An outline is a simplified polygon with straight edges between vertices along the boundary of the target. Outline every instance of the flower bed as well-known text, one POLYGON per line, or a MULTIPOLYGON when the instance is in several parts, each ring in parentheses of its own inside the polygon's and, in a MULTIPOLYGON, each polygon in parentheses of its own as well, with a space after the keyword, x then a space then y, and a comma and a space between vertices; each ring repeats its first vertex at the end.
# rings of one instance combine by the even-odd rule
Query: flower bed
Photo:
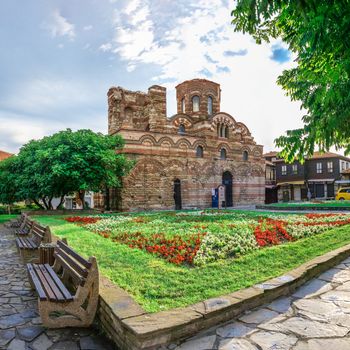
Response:
POLYGON ((73 217, 67 217, 66 221, 82 225, 89 230, 115 242, 122 243, 133 249, 139 249, 164 259, 170 263, 177 264, 195 265, 199 266, 219 260, 238 257, 254 250, 285 243, 318 234, 336 226, 350 225, 350 215, 340 214, 311 214, 280 216, 273 214, 266 215, 261 217, 241 214, 237 214, 231 211, 219 211, 211 210, 206 211, 171 213, 151 213, 140 215, 129 215, 73 217))

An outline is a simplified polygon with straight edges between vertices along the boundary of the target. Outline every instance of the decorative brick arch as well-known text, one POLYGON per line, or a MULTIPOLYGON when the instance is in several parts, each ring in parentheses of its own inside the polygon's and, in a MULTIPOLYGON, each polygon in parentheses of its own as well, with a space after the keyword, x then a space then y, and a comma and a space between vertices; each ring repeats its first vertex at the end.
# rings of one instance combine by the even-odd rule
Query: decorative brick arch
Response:
POLYGON ((181 148, 184 149, 184 148, 188 149, 192 148, 191 142, 184 138, 182 138, 178 140, 175 145, 177 148, 181 148), (184 145, 187 147, 182 147, 180 146, 184 145))
POLYGON ((189 116, 185 114, 178 114, 174 116, 171 119, 172 124, 177 128, 182 124, 184 125, 187 130, 193 126, 193 122, 190 116, 189 116))
POLYGON ((207 146, 205 142, 206 141, 198 140, 194 142, 192 146, 192 147, 195 151, 198 146, 202 146, 204 151, 206 150, 207 146))
POLYGON ((264 171, 262 167, 258 165, 253 165, 251 169, 251 172, 252 176, 264 176, 264 171))
POLYGON ((149 144, 153 146, 155 146, 157 143, 156 139, 153 136, 149 135, 144 135, 137 141, 141 144, 145 145, 149 144))
POLYGON ((238 165, 237 172, 238 175, 246 177, 251 175, 251 167, 247 166, 249 165, 243 164, 239 166, 238 165))
POLYGON ((227 126, 231 129, 234 129, 237 123, 236 122, 234 118, 230 115, 228 113, 220 112, 212 117, 211 120, 211 126, 212 130, 216 130, 218 124, 223 124, 227 126))
POLYGON ((241 122, 237 122, 235 127, 236 131, 236 132, 240 133, 244 136, 251 136, 251 134, 249 130, 245 124, 241 122))
POLYGON ((169 137, 165 136, 165 137, 160 138, 157 143, 158 145, 163 146, 163 144, 168 143, 169 143, 170 147, 174 147, 175 145, 175 144, 174 140, 169 137))
POLYGON ((233 151, 231 147, 230 147, 228 142, 220 142, 217 146, 216 148, 218 152, 223 148, 225 148, 227 152, 231 152, 230 153, 233 151))
POLYGON ((260 157, 262 156, 262 152, 261 148, 257 147, 254 147, 252 151, 253 156, 256 157, 260 157))

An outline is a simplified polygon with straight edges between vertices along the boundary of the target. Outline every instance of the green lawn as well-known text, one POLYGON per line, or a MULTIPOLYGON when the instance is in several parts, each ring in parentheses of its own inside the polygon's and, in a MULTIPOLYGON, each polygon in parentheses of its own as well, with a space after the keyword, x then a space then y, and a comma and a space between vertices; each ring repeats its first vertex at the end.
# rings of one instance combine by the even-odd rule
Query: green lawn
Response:
POLYGON ((301 206, 306 207, 350 207, 350 201, 348 200, 338 201, 334 200, 330 200, 328 201, 324 201, 320 203, 316 202, 298 202, 278 203, 272 203, 265 206, 269 207, 267 206, 278 207, 284 207, 282 208, 289 207, 301 206))
POLYGON ((19 216, 17 215, 13 215, 1 214, 0 217, 0 224, 2 224, 19 216))
MULTIPOLYGON (((319 234, 301 240, 263 249, 256 249, 249 253, 238 258, 220 260, 197 267, 171 264, 163 259, 139 249, 132 249, 127 245, 112 241, 90 231, 83 227, 64 221, 61 217, 45 216, 35 218, 42 223, 50 226, 54 234, 62 238, 67 238, 69 244, 80 253, 85 256, 95 255, 98 260, 100 271, 118 285, 129 292, 146 311, 153 312, 188 305, 206 299, 235 291, 283 274, 288 271, 313 258, 344 245, 350 243, 350 225, 335 228, 319 234)), ((170 213, 166 214, 169 218, 169 230, 178 233, 187 232, 189 224, 198 226, 198 222, 215 226, 221 223, 223 228, 227 230, 227 224, 236 213, 231 213, 220 217, 200 216, 196 215, 188 217, 177 217, 170 213)), ((156 232, 164 229, 162 221, 158 219, 150 220, 148 215, 133 215, 132 218, 141 217, 140 222, 125 223, 121 222, 116 231, 127 228, 132 231, 138 224, 140 231, 144 225, 146 234, 150 229, 156 232)), ((247 214, 247 218, 253 218, 262 213, 247 214)))

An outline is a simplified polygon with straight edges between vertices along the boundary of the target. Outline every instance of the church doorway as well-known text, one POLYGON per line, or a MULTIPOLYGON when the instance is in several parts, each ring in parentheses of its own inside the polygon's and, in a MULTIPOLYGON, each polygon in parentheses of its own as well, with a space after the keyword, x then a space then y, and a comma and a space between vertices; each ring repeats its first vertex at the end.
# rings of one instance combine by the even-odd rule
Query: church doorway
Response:
POLYGON ((181 190, 181 182, 179 179, 175 179, 174 182, 174 196, 175 206, 175 210, 181 210, 182 208, 181 190))
POLYGON ((233 196, 232 189, 233 177, 230 171, 225 171, 222 176, 222 184, 225 185, 225 189, 226 205, 228 207, 232 207, 233 205, 233 196))

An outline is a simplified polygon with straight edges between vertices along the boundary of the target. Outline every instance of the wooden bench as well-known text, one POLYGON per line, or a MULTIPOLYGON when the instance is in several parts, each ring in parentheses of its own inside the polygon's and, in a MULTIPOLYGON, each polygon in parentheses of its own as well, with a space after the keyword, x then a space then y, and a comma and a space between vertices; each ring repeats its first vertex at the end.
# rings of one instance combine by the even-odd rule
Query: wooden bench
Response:
POLYGON ((33 226, 34 222, 34 221, 27 216, 26 216, 22 225, 18 228, 14 230, 14 233, 19 236, 25 236, 29 235, 30 232, 33 226))
POLYGON ((54 251, 55 261, 53 266, 46 264, 27 264, 27 268, 31 285, 38 292, 38 303, 40 315, 44 326, 51 328, 76 327, 86 327, 90 326, 94 319, 98 303, 99 289, 99 276, 97 264, 95 257, 91 257, 87 260, 80 256, 66 244, 62 241, 58 241, 54 251))
POLYGON ((52 241, 51 231, 50 231, 49 227, 45 227, 41 225, 34 221, 29 237, 20 237, 16 238, 16 244, 24 263, 33 262, 38 262, 39 258, 39 253, 38 249, 41 243, 48 243, 52 241))
POLYGON ((23 224, 27 216, 27 214, 22 213, 20 217, 16 219, 10 221, 6 226, 10 228, 20 228, 23 224))

